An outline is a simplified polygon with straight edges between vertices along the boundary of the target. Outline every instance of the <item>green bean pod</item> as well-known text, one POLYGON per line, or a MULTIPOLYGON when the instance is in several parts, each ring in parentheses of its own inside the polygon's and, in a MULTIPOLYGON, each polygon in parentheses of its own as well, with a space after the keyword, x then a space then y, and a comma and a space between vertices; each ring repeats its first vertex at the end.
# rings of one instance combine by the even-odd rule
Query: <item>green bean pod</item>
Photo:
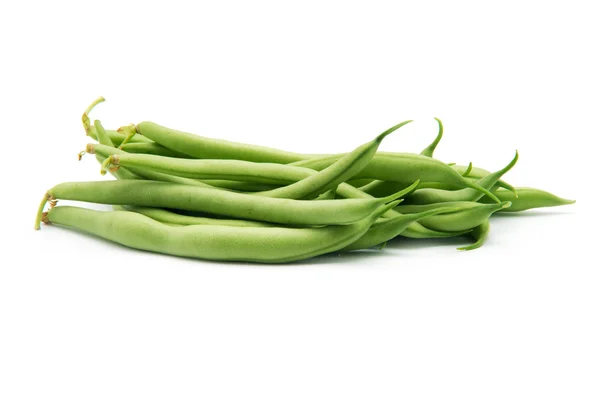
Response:
POLYGON ((99 143, 104 145, 111 146, 113 145, 112 141, 108 135, 106 131, 99 120, 95 120, 94 125, 97 137, 99 143))
POLYGON ((412 239, 438 239, 454 237, 462 235, 468 233, 472 231, 471 229, 463 230, 455 232, 446 232, 429 229, 418 222, 413 222, 403 231, 399 234, 400 236, 412 239))
POLYGON ((168 128, 151 122, 142 122, 136 125, 136 130, 139 134, 175 151, 187 154, 194 158, 209 159, 231 159, 244 160, 253 162, 286 163, 302 160, 308 156, 306 155, 260 146, 209 138, 168 128))
MULTIPOLYGON (((144 180, 145 178, 132 172, 127 169, 122 167, 110 173, 117 179, 120 180, 144 180)), ((107 158, 99 154, 94 155, 99 163, 103 163, 106 159, 107 158)))
POLYGON ((258 183, 244 182, 228 180, 203 180, 202 183, 218 188, 232 191, 245 192, 260 192, 269 190, 274 188, 278 186, 278 185, 258 183))
POLYGON ((130 206, 124 206, 116 205, 112 207, 116 210, 136 212, 160 222, 173 225, 180 225, 184 226, 189 225, 216 225, 244 227, 272 227, 276 224, 256 221, 232 219, 220 219, 198 216, 192 216, 176 213, 165 209, 148 207, 130 206))
POLYGON ((424 156, 431 157, 433 157, 434 152, 441 140, 443 136, 443 125, 441 120, 437 118, 435 118, 438 124, 438 133, 436 137, 433 142, 429 144, 426 148, 422 150, 420 154, 424 156))
POLYGON ((442 207, 451 208, 457 208, 462 209, 454 213, 436 215, 422 219, 419 223, 428 228, 439 231, 452 232, 459 232, 479 226, 495 212, 502 209, 507 208, 512 204, 509 200, 501 203, 482 204, 478 202, 457 202, 441 203, 425 205, 402 205, 397 207, 397 211, 402 214, 419 213, 428 210, 442 207))
MULTIPOLYGON (((134 175, 136 179, 142 179, 167 182, 186 185, 209 188, 213 188, 214 187, 199 180, 181 177, 155 171, 141 167, 135 169, 131 168, 127 168, 127 173, 121 172, 119 171, 124 167, 115 167, 110 169, 110 173, 116 173, 116 177, 119 179, 133 179, 130 175, 134 175)), ((97 158, 105 158, 101 163, 103 167, 108 162, 108 158, 113 155, 119 155, 123 154, 128 155, 123 151, 114 147, 98 144, 88 144, 86 147, 86 153, 95 154, 97 158)))
POLYGON ((75 207, 62 206, 51 208, 43 217, 45 222, 74 228, 133 248, 179 256, 210 260, 267 263, 287 263, 314 257, 339 250, 362 236, 380 215, 398 203, 392 202, 378 208, 362 220, 348 225, 335 225, 313 228, 247 227, 235 227, 216 225, 169 226, 137 213, 124 211, 104 212, 75 207))
MULTIPOLYGON (((491 173, 485 169, 471 166, 471 169, 467 177, 467 178, 472 180, 477 181, 487 176, 491 173)), ((504 188, 508 190, 514 190, 514 187, 508 183, 502 180, 498 180, 496 183, 497 186, 504 188)), ((469 166, 456 165, 451 165, 457 172, 462 173, 466 172, 469 166)), ((442 188, 449 189, 444 187, 442 188)))
MULTIPOLYGON (((47 192, 45 199, 55 200, 62 199, 114 205, 124 205, 145 206, 198 211, 236 218, 254 220, 284 224, 311 225, 348 224, 365 218, 383 205, 397 199, 400 193, 385 198, 369 199, 318 200, 307 201, 255 196, 211 188, 207 188, 144 180, 115 180, 111 181, 71 182, 58 184, 47 192)), ((38 220, 42 212, 38 212, 38 220)), ((39 220, 35 227, 39 228, 39 220)))
POLYGON ((256 193, 257 195, 283 198, 311 199, 318 195, 351 178, 367 166, 376 153, 379 146, 384 138, 400 127, 394 127, 380 134, 373 140, 358 147, 354 150, 346 154, 329 166, 324 169, 294 183, 286 186, 263 192, 256 193))
POLYGON ((391 218, 379 218, 369 229, 363 236, 351 244, 343 248, 342 251, 357 250, 370 248, 381 245, 401 234, 413 223, 434 215, 456 212, 460 210, 459 208, 437 208, 418 213, 406 214, 391 218))
POLYGON ((127 143, 120 148, 125 152, 133 154, 138 153, 155 155, 167 157, 182 158, 192 158, 188 156, 188 155, 171 150, 160 145, 154 142, 130 142, 132 143, 127 143))
MULTIPOLYGON (((368 178, 393 181, 404 183, 408 183, 417 179, 420 179, 422 183, 443 181, 445 183, 458 186, 471 188, 480 192, 497 201, 496 197, 486 189, 478 185, 474 182, 461 176, 455 169, 440 161, 423 155, 408 153, 398 153, 390 155, 383 153, 379 153, 379 155, 374 156, 368 166, 355 177, 360 178, 368 178)), ((321 170, 337 160, 339 155, 324 157, 301 161, 289 164, 295 166, 306 167, 317 170, 321 170)))
POLYGON ((490 223, 489 219, 487 219, 472 230, 469 234, 476 240, 473 244, 466 246, 457 248, 458 250, 467 251, 476 249, 482 246, 486 239, 489 233, 490 227, 490 223))
MULTIPOLYGON (((117 147, 121 145, 125 138, 125 136, 115 130, 105 130, 106 134, 110 139, 112 143, 112 146, 117 147)), ((137 143, 151 143, 152 141, 146 137, 139 135, 135 135, 128 144, 137 143)), ((87 135, 94 140, 99 141, 97 133, 94 126, 92 126, 89 133, 87 135)))
MULTIPOLYGON (((405 199, 405 204, 410 204, 423 205, 444 202, 469 201, 476 201, 481 198, 484 194, 479 191, 469 188, 451 191, 431 188, 418 189, 405 199)), ((501 169, 488 175, 477 181, 477 184, 485 189, 489 189, 493 187, 496 182, 505 174, 514 167, 518 160, 518 152, 516 152, 514 157, 508 165, 501 169)))
MULTIPOLYGON (((538 208, 559 206, 572 204, 576 202, 575 200, 561 198, 549 192, 539 189, 527 187, 517 187, 516 191, 519 197, 515 197, 510 191, 504 190, 497 190, 496 194, 502 201, 509 201, 513 204, 509 207, 502 209, 502 212, 518 212, 538 208)), ((489 201, 486 197, 482 197, 478 202, 488 203, 489 201)))

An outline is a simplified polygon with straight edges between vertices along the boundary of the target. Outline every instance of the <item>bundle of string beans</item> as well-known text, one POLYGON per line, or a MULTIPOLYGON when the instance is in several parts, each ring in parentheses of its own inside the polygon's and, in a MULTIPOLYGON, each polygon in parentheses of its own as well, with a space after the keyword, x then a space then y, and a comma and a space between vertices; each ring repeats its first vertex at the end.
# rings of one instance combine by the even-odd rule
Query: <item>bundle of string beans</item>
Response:
POLYGON ((396 125, 349 153, 329 155, 306 155, 258 146, 208 138, 171 129, 147 121, 107 131, 97 119, 92 125, 88 115, 93 107, 105 99, 99 97, 84 113, 82 119, 86 134, 98 143, 88 144, 85 152, 96 155, 104 175, 108 170, 118 180, 63 183, 48 190, 38 210, 35 226, 38 230, 41 222, 71 227, 134 248, 180 256, 216 260, 279 263, 296 261, 328 253, 370 248, 381 248, 389 240, 399 236, 411 238, 446 238, 469 233, 476 242, 460 249, 469 250, 481 247, 489 231, 491 214, 501 211, 516 211, 574 203, 542 190, 530 188, 515 188, 501 179, 517 162, 518 152, 505 168, 493 172, 471 166, 447 164, 431 157, 443 134, 443 125, 438 118, 439 132, 435 140, 419 154, 382 152, 377 149, 384 138, 410 121, 396 125), (100 211, 70 206, 55 206, 59 199, 114 205, 114 211, 100 211), (43 211, 49 201, 51 209, 43 211))

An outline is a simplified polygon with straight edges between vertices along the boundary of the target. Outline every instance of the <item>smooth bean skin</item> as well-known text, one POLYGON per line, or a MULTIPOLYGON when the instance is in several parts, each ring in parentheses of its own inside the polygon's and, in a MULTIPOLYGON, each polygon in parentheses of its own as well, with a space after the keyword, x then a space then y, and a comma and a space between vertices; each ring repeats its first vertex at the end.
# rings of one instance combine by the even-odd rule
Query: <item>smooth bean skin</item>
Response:
MULTIPOLYGON (((517 187, 516 190, 519 197, 514 197, 513 193, 507 190, 496 190, 496 195, 502 200, 509 201, 513 204, 509 207, 502 209, 502 212, 518 212, 537 208, 552 207, 573 204, 577 201, 559 197, 549 192, 539 189, 527 187, 517 187)), ((482 197, 478 202, 488 203, 489 201, 486 197, 482 197)))
POLYGON ((269 190, 274 188, 276 185, 268 184, 245 182, 234 181, 228 180, 203 180, 202 183, 218 188, 224 189, 232 191, 247 192, 260 192, 269 190))
POLYGON ((399 235, 407 229, 409 225, 417 221, 427 218, 427 217, 444 213, 455 212, 461 209, 449 208, 437 208, 419 213, 407 214, 391 218, 379 218, 369 229, 363 236, 351 244, 343 248, 342 251, 358 250, 370 248, 381 245, 399 235))
POLYGON ((112 142, 106 131, 99 120, 95 120, 94 123, 95 130, 99 143, 105 145, 112 146, 112 142))
POLYGON ((206 188, 145 180, 115 180, 109 181, 75 182, 61 183, 49 190, 48 194, 57 199, 62 199, 114 205, 122 205, 145 206, 197 211, 236 218, 286 224, 310 225, 349 224, 365 218, 382 206, 397 199, 398 194, 386 198, 370 199, 317 200, 307 201, 255 196, 211 188, 206 188))
POLYGON ((419 213, 423 211, 442 207, 462 209, 454 213, 436 215, 422 219, 419 223, 428 228, 433 230, 451 232, 459 232, 477 227, 490 217, 495 212, 511 205, 509 201, 499 203, 484 204, 476 202, 454 202, 423 205, 402 205, 397 207, 397 211, 402 214, 415 213, 419 213))
MULTIPOLYGON (((393 155, 388 155, 384 153, 380 153, 379 155, 375 155, 368 165, 355 178, 368 178, 393 181, 405 183, 409 183, 415 180, 420 179, 422 183, 443 181, 445 183, 458 186, 471 188, 479 191, 494 199, 494 195, 487 190, 476 184, 472 181, 463 177, 451 167, 441 161, 422 155, 410 153, 397 153, 393 155)), ((289 165, 305 167, 317 170, 321 170, 337 160, 339 155, 324 157, 292 163, 289 165)))
POLYGON ((347 183, 356 188, 360 188, 374 181, 373 179, 354 179, 352 180, 348 180, 347 183))
POLYGON ((279 163, 283 164, 301 160, 311 156, 305 154, 301 154, 260 146, 209 138, 185 132, 179 131, 159 125, 148 121, 137 124, 136 130, 139 134, 175 151, 187 154, 194 158, 209 159, 234 159, 255 162, 262 162, 279 163))
MULTIPOLYGON (((405 198, 405 203, 410 204, 423 205, 441 202, 472 201, 476 201, 481 198, 484 194, 474 189, 468 188, 452 191, 428 188, 424 188, 414 192, 405 198)), ((491 173, 477 181, 477 184, 486 189, 492 188, 501 177, 514 167, 518 160, 518 152, 516 152, 514 158, 503 168, 495 172, 491 173)))
MULTIPOLYGON (((381 180, 373 180, 372 182, 359 188, 362 191, 374 197, 380 197, 389 195, 407 187, 407 183, 381 180)), ((450 191, 460 190, 454 186, 450 186, 437 182, 421 182, 416 190, 427 188, 436 189, 450 189, 450 191)))
POLYGON ((277 185, 294 183, 317 172, 307 172, 284 164, 266 163, 258 163, 239 160, 201 159, 191 159, 167 158, 159 156, 140 154, 126 154, 119 154, 112 163, 118 162, 118 165, 133 169, 147 169, 163 173, 168 173, 176 176, 204 180, 227 180, 277 185))
POLYGON ((133 154, 138 153, 156 155, 167 157, 180 158, 192 158, 185 154, 174 151, 164 147, 154 142, 135 142, 133 143, 127 143, 120 148, 124 151, 133 154))
POLYGON ((381 207, 364 219, 348 225, 337 225, 314 228, 248 227, 234 227, 218 225, 169 226, 137 213, 124 211, 102 212, 77 207, 61 206, 50 209, 45 219, 53 224, 71 227, 133 248, 179 256, 209 260, 254 262, 261 263, 283 263, 301 260, 336 251, 351 243, 362 236, 373 222, 385 211, 398 203, 394 202, 381 207))
POLYGON ((199 216, 191 216, 177 213, 167 210, 159 208, 132 206, 122 206, 117 205, 113 206, 113 210, 129 211, 139 213, 162 223, 174 225, 218 225, 244 227, 272 227, 276 224, 255 221, 231 219, 218 219, 199 216))

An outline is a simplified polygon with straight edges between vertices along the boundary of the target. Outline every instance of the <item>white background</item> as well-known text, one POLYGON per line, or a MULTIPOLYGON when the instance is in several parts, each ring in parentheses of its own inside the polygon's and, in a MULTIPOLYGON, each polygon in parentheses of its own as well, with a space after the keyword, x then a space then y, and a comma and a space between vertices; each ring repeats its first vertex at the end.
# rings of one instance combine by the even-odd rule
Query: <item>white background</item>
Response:
POLYGON ((596 149, 599 101, 598 23, 592 1, 546 2, 518 1, 500 2, 215 2, 76 2, 52 1, 0 6, 0 104, 3 165, 0 285, 0 395, 367 395, 600 395, 600 274, 597 257, 597 218, 592 189, 597 180, 596 149), (496 169, 506 165, 517 148, 522 158, 505 179, 516 185, 539 187, 578 201, 576 205, 495 218, 485 247, 468 253, 455 250, 469 240, 392 242, 385 250, 319 258, 295 265, 271 266, 202 262, 135 251, 54 226, 33 232, 35 210, 45 191, 59 182, 102 179, 92 156, 78 163, 75 156, 88 142, 80 123, 81 111, 100 94, 108 98, 92 114, 110 128, 146 120, 209 136, 305 152, 341 152, 350 150, 401 120, 416 120, 383 141, 381 150, 418 152, 436 136, 435 115, 443 120, 447 131, 436 155, 443 160, 496 169))

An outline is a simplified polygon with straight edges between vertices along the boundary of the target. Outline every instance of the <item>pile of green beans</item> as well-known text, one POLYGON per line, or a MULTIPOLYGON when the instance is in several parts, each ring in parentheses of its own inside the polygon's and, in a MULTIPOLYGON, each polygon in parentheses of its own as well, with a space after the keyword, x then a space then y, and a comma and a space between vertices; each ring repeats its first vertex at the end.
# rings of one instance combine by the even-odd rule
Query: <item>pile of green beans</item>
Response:
POLYGON ((466 235, 474 242, 458 250, 472 250, 482 246, 490 231, 490 219, 494 214, 570 204, 575 202, 536 188, 514 187, 502 179, 517 163, 518 152, 505 167, 493 172, 469 164, 465 166, 441 161, 432 157, 443 136, 443 124, 438 118, 438 133, 434 141, 419 153, 381 152, 378 147, 386 137, 412 121, 400 122, 347 154, 302 154, 273 148, 215 139, 175 130, 150 122, 132 124, 113 130, 106 130, 98 119, 91 123, 89 112, 105 99, 99 98, 84 111, 82 122, 87 136, 93 139, 79 155, 79 160, 86 153, 96 156, 102 174, 111 174, 116 180, 60 183, 46 192, 37 212, 34 228, 39 229, 41 223, 70 227, 132 248, 172 255, 210 260, 267 263, 287 263, 327 254, 364 249, 381 249, 393 238, 449 238, 466 235), (57 204, 58 199, 112 205, 112 212, 57 204))

